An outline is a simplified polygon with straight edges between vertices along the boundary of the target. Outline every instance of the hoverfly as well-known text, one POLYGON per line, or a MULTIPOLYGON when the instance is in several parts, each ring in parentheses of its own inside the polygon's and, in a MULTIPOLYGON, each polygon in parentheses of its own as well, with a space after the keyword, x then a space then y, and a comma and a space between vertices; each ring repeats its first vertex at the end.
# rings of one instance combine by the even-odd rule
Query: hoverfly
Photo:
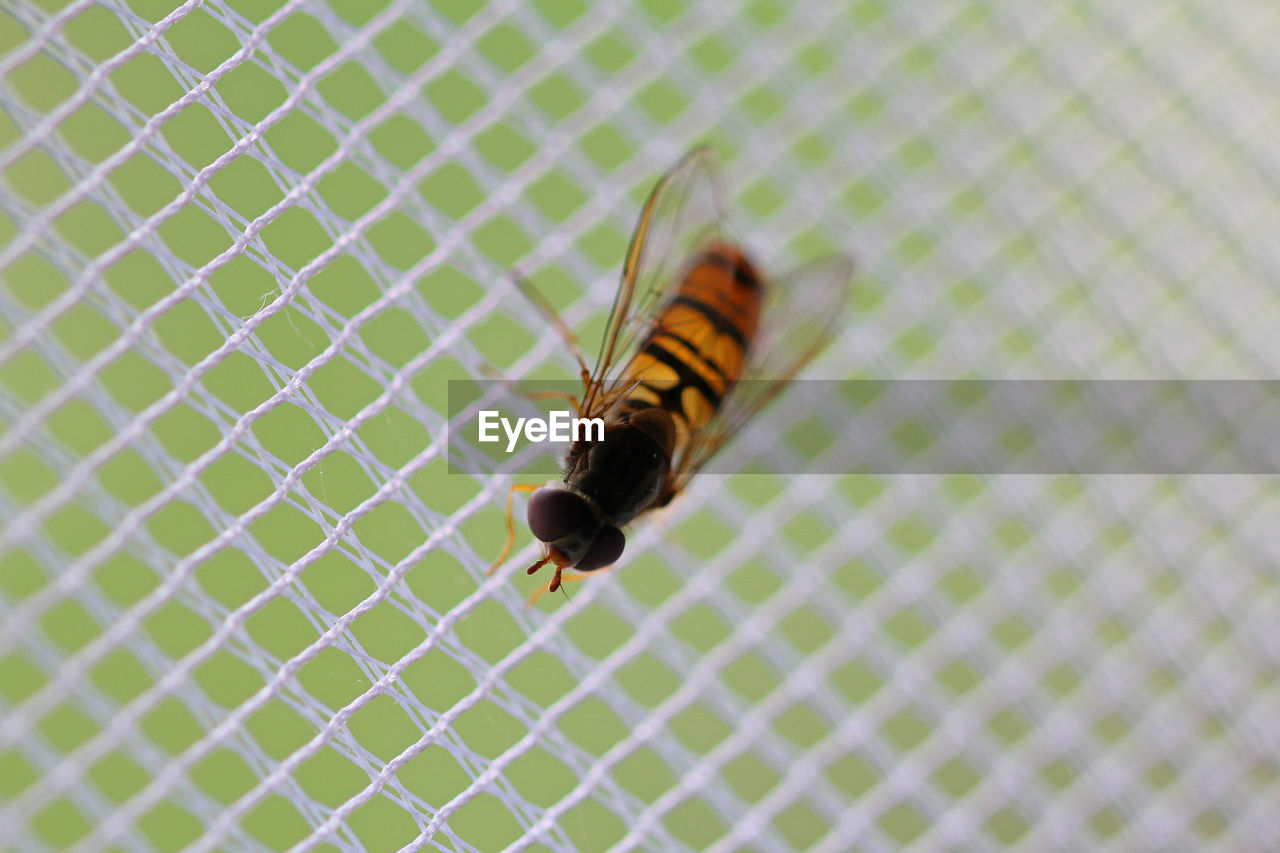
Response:
POLYGON ((560 334, 578 362, 584 387, 581 400, 571 398, 579 417, 605 420, 604 441, 573 443, 562 464, 563 482, 544 485, 514 484, 507 498, 507 542, 490 573, 504 562, 515 539, 511 503, 517 491, 533 492, 527 511, 528 526, 544 548, 543 556, 526 570, 531 575, 550 562, 555 571, 546 591, 554 592, 567 580, 611 566, 625 550, 624 527, 639 517, 670 503, 714 453, 785 386, 825 345, 841 323, 853 267, 847 258, 838 256, 814 263, 775 280, 764 279, 740 246, 723 235, 724 207, 717 158, 710 147, 695 147, 658 181, 645 203, 632 236, 595 367, 589 370, 575 339, 547 300, 522 282, 528 296, 560 334))

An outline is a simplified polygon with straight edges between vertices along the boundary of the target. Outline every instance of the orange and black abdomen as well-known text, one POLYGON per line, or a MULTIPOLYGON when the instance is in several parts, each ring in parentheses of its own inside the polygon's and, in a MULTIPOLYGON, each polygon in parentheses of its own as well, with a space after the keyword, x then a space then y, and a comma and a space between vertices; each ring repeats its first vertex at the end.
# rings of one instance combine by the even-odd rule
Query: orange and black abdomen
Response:
POLYGON ((642 380, 623 406, 632 410, 658 406, 669 412, 675 420, 678 445, 711 418, 734 383, 741 378, 758 326, 764 286, 754 266, 737 247, 719 243, 708 246, 688 267, 679 288, 659 312, 648 335, 640 347, 624 381, 642 380))

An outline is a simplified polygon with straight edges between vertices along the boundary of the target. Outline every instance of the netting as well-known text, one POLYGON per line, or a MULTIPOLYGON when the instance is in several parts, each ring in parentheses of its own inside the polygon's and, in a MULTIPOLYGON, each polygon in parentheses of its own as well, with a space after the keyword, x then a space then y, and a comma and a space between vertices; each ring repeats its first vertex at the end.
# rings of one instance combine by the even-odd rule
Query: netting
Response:
MULTIPOLYGON (((538 282, 587 342, 597 339, 636 210, 653 179, 696 141, 711 141, 726 159, 738 230, 772 270, 837 249, 859 259, 853 321, 809 374, 829 377, 1268 378, 1279 369, 1278 6, 1265 0, 1106 3, 670 2, 188 1, 0 2, 0 320, 0 607, 0 839, 12 850, 773 849, 1272 849, 1280 840, 1277 652, 1280 492, 1266 476, 706 476, 632 540, 622 569, 526 610, 528 541, 501 573, 483 576, 502 543, 505 479, 446 473, 447 380, 488 375, 573 377, 572 360, 509 281, 515 268, 538 282)), ((746 464, 802 413, 779 404, 728 453, 746 464)))

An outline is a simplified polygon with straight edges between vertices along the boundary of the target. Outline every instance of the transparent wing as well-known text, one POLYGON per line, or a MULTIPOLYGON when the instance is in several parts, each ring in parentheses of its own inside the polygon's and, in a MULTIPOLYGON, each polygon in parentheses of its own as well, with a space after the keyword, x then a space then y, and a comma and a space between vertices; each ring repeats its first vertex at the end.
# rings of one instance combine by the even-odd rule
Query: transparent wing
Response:
POLYGON ((825 347, 845 322, 850 283, 854 268, 851 258, 835 256, 805 265, 784 276, 766 282, 767 289, 759 333, 749 352, 747 369, 716 415, 703 429, 692 435, 684 450, 673 463, 673 485, 678 490, 735 434, 766 405, 825 347))
POLYGON ((643 333, 650 328, 667 292, 678 286, 681 267, 696 249, 718 238, 725 209, 718 162, 713 149, 704 146, 692 149, 661 178, 650 194, 634 229, 600 351, 580 408, 586 417, 601 417, 631 390, 616 386, 613 380, 625 370, 643 333))

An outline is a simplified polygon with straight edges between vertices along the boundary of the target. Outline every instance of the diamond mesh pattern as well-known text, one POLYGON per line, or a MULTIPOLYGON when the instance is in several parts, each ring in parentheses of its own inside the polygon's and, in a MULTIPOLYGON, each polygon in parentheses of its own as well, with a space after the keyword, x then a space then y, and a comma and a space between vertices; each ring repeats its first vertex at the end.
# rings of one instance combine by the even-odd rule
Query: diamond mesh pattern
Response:
MULTIPOLYGON (((1260 0, 1056 4, 819 2, 566 3, 291 0, 276 3, 11 0, 0 9, 0 708, 0 837, 10 850, 775 849, 1267 849, 1279 842, 1278 491, 1268 477, 866 476, 706 477, 632 540, 623 570, 527 611, 520 555, 492 579, 482 573, 501 545, 504 482, 445 473, 446 380, 469 375, 571 376, 570 361, 508 282, 514 268, 537 279, 587 341, 596 339, 638 203, 657 174, 696 141, 712 141, 726 158, 739 229, 773 268, 837 249, 859 258, 855 320, 811 373, 834 377, 1270 377, 1280 368, 1277 44, 1280 8, 1260 0)), ((745 462, 786 430, 794 414, 778 405, 729 453, 745 462)))

